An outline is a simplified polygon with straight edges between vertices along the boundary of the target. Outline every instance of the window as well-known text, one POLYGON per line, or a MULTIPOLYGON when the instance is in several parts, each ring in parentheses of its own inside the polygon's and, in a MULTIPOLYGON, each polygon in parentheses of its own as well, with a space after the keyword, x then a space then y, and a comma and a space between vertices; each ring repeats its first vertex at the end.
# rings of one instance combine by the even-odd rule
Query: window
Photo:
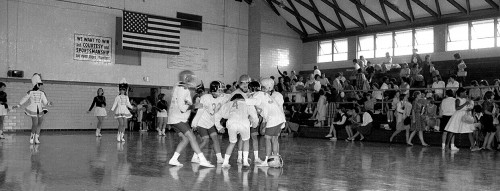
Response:
POLYGON ((347 39, 336 39, 338 40, 334 40, 333 53, 333 61, 343 61, 348 59, 348 43, 347 39))
POLYGON ((496 35, 496 39, 497 41, 496 46, 499 47, 500 45, 500 19, 497 19, 497 24, 496 35))
POLYGON ((332 40, 329 40, 325 41, 321 41, 319 42, 318 53, 317 63, 327 62, 331 62, 333 57, 332 50, 332 40))
POLYGON ((495 46, 494 21, 492 18, 491 20, 475 21, 471 23, 471 48, 473 49, 486 48, 494 47, 495 46))
POLYGON ((364 58, 374 58, 374 36, 372 35, 368 36, 362 36, 358 38, 357 55, 360 56, 364 56, 364 58))
POLYGON ((396 56, 407 55, 411 55, 413 52, 413 34, 412 30, 406 30, 408 31, 403 31, 395 32, 395 36, 394 38, 395 42, 394 55, 396 56))
POLYGON ((393 49, 393 36, 391 31, 390 33, 386 33, 376 34, 376 46, 375 57, 385 57, 387 51, 390 55, 392 55, 393 49))
POLYGON ((434 51, 434 32, 432 27, 427 28, 415 29, 415 39, 414 43, 415 49, 418 49, 418 52, 423 54, 426 53, 433 53, 434 51))
POLYGON ((448 33, 446 47, 446 51, 463 50, 468 49, 469 47, 469 28, 468 23, 462 23, 464 24, 453 25, 449 25, 448 28, 448 33))

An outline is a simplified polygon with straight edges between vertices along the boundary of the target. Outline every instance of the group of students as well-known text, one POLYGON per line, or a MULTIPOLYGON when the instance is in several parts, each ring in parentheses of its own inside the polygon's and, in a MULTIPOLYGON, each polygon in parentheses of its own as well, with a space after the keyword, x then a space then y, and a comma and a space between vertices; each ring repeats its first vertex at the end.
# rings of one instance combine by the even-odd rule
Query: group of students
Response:
MULTIPOLYGON (((169 107, 166 101, 162 99, 164 95, 159 96, 161 102, 157 116, 160 120, 158 129, 159 135, 164 135, 167 123, 182 138, 169 162, 170 165, 182 166, 178 159, 185 147, 190 144, 194 152, 191 162, 198 163, 202 166, 213 167, 200 150, 208 145, 210 139, 212 140, 218 163, 222 163, 222 167, 230 167, 229 159, 237 140, 237 135, 240 134, 240 141, 237 162, 249 167, 249 139, 253 138, 254 162, 259 166, 281 167, 282 162, 279 153, 279 147, 278 136, 284 127, 285 119, 282 107, 284 101, 281 94, 273 91, 274 83, 273 79, 264 79, 260 82, 252 81, 248 75, 241 76, 238 82, 238 88, 230 94, 224 94, 224 84, 219 81, 210 82, 209 94, 204 94, 204 90, 198 91, 197 99, 193 100, 189 89, 195 87, 195 75, 189 71, 182 71, 179 77, 179 81, 173 88, 171 101, 169 107), (265 134, 266 142, 266 157, 263 161, 259 159, 257 135, 260 129, 265 134), (223 158, 217 133, 223 133, 228 130, 230 143, 223 158), (197 131, 202 138, 201 145, 197 140, 193 130, 197 131), (191 110, 197 110, 194 118, 190 121, 191 110)), ((133 117, 129 110, 133 108, 126 93, 128 89, 126 82, 122 80, 119 85, 120 94, 115 99, 112 109, 119 122, 117 140, 121 142, 126 141, 123 137, 126 119, 133 117)), ((102 115, 101 108, 105 106, 105 98, 99 92, 94 101, 96 107, 95 114, 98 118, 102 115)), ((99 131, 101 122, 98 124, 97 136, 99 131)))

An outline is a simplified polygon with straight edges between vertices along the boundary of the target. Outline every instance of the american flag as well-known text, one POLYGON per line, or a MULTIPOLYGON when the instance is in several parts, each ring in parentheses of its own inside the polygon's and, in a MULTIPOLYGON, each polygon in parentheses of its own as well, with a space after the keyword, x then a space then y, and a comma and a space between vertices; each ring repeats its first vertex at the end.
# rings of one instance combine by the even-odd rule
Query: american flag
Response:
POLYGON ((123 48, 126 49, 141 51, 175 55, 179 55, 180 39, 180 27, 181 23, 178 19, 144 14, 133 12, 123 11, 122 44, 123 48))

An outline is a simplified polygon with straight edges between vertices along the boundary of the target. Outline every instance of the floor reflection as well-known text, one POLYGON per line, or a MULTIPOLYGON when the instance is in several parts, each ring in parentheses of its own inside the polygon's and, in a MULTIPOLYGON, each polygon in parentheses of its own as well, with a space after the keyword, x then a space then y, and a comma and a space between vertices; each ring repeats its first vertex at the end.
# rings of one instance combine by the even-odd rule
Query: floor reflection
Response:
MULTIPOLYGON (((205 168, 189 162, 193 152, 188 148, 179 159, 185 166, 173 167, 166 164, 180 138, 171 132, 164 137, 160 137, 153 133, 127 133, 126 143, 117 143, 114 139, 115 134, 111 132, 104 132, 103 137, 97 138, 90 132, 45 132, 42 145, 30 145, 27 141, 29 134, 19 133, 8 135, 8 139, 0 140, 0 190, 223 190, 405 190, 496 190, 500 185, 499 153, 490 151, 476 152, 472 153, 465 149, 457 152, 444 151, 436 147, 407 147, 403 145, 391 145, 382 143, 331 141, 315 139, 291 138, 283 138, 280 145, 285 164, 283 169, 263 167, 246 167, 236 164, 235 158, 231 162, 232 168, 223 168, 219 165, 214 168, 205 168)), ((215 154, 207 147, 204 151, 209 159, 215 164, 215 154)), ((221 140, 223 149, 227 146, 227 137, 221 140)), ((262 138, 260 146, 265 145, 262 138)))

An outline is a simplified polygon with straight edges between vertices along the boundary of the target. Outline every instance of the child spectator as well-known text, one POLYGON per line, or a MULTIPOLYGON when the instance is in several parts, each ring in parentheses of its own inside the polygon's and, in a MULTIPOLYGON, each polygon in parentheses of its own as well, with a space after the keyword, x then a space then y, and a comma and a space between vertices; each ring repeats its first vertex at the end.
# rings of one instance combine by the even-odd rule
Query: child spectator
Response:
POLYGON ((326 135, 326 138, 330 138, 330 140, 335 141, 337 140, 337 130, 341 128, 342 127, 344 127, 347 121, 347 116, 344 108, 341 108, 337 110, 338 112, 334 120, 330 125, 330 130, 328 135, 326 135), (332 138, 332 134, 333 132, 333 136, 332 138))
POLYGON ((439 122, 437 114, 437 107, 433 98, 431 97, 427 97, 427 104, 425 107, 425 113, 426 129, 434 128, 435 131, 439 131, 439 122))

